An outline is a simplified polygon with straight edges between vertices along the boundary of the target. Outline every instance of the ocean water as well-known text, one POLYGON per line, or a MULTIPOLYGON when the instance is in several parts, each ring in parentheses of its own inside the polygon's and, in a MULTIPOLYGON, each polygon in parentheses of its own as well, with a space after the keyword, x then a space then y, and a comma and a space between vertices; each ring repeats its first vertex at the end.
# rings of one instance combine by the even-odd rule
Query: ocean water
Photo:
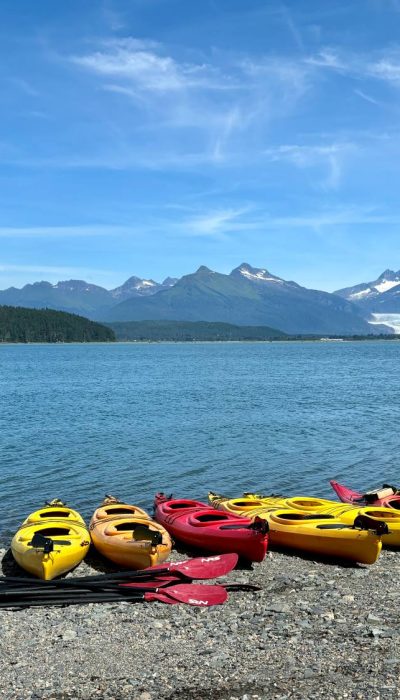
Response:
POLYGON ((295 343, 269 343, 0 345, 0 491, 3 507, 0 531, 3 543, 13 533, 22 519, 49 498, 60 497, 88 518, 107 492, 149 509, 155 492, 162 489, 177 496, 206 499, 208 488, 233 496, 249 491, 334 496, 327 480, 334 477, 353 487, 371 487, 386 481, 400 484, 399 454, 400 438, 400 342, 295 343))

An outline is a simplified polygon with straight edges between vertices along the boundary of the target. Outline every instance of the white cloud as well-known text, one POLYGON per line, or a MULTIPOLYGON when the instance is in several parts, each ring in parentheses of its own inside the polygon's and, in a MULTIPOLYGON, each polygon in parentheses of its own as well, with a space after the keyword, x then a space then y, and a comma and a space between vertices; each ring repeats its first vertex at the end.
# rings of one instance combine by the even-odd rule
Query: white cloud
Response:
MULTIPOLYGON (((204 215, 190 217, 186 220, 180 223, 179 228, 184 232, 196 236, 213 236, 223 234, 230 231, 238 229, 238 223, 236 220, 241 217, 244 213, 248 211, 248 207, 238 209, 229 209, 212 211, 204 215)), ((239 223, 239 228, 248 228, 249 224, 245 222, 239 223)))
POLYGON ((292 163, 299 168, 307 168, 324 167, 327 173, 326 177, 322 184, 327 187, 332 188, 337 187, 340 181, 344 160, 349 154, 357 149, 355 143, 338 143, 315 145, 281 145, 277 147, 265 150, 265 155, 272 161, 286 161, 292 163))
POLYGON ((132 233, 132 229, 124 226, 86 225, 78 225, 74 226, 51 226, 19 227, 0 227, 0 238, 50 238, 73 237, 79 237, 114 236, 124 234, 132 233))
POLYGON ((365 92, 359 89, 355 89, 354 92, 360 97, 364 100, 372 104, 376 105, 380 105, 382 103, 381 102, 365 92))
POLYGON ((11 83, 20 90, 27 95, 31 97, 38 97, 40 93, 38 91, 31 83, 19 77, 9 77, 8 79, 10 83, 11 83))
MULTIPOLYGON (((311 69, 294 59, 271 57, 265 57, 255 60, 223 54, 213 55, 214 61, 200 60, 196 62, 172 55, 163 45, 130 38, 104 43, 99 50, 69 59, 74 65, 97 76, 103 90, 127 99, 127 108, 133 114, 128 141, 136 140, 139 134, 154 132, 157 143, 156 162, 171 162, 171 143, 178 163, 212 163, 217 165, 229 160, 234 153, 246 154, 250 152, 248 140, 244 143, 246 135, 255 124, 262 131, 272 120, 288 116, 310 86, 307 76, 311 69), (140 110, 145 118, 140 117, 140 110)), ((139 147, 130 157, 137 162, 148 161, 150 150, 141 137, 139 147)), ((129 149, 124 148, 124 156, 129 160, 129 149)))
POLYGON ((400 224, 400 213, 388 215, 384 214, 375 214, 368 210, 356 209, 339 209, 308 215, 281 217, 275 217, 265 220, 264 224, 270 228, 292 227, 293 228, 309 228, 318 229, 322 227, 364 225, 387 225, 391 226, 400 224))
POLYGON ((348 70, 348 64, 341 59, 338 54, 335 50, 329 48, 325 48, 318 53, 305 59, 305 63, 309 65, 324 68, 328 68, 340 71, 348 70))
POLYGON ((85 276, 94 274, 109 275, 114 274, 109 271, 82 267, 71 267, 40 265, 41 264, 33 265, 0 264, 0 273, 10 273, 8 272, 24 273, 58 275, 85 276))
MULTIPOLYGON (((376 51, 372 57, 364 53, 346 52, 339 48, 336 49, 328 47, 322 49, 317 53, 305 59, 305 63, 311 67, 336 71, 337 73, 366 81, 372 79, 379 80, 390 83, 400 85, 400 47, 396 47, 386 50, 376 51)), ((372 102, 374 101, 361 90, 356 90, 357 94, 372 102)))
POLYGON ((198 236, 223 236, 224 234, 257 231, 291 230, 307 228, 319 232, 325 229, 365 225, 396 226, 400 225, 400 214, 383 214, 375 212, 371 209, 354 208, 339 208, 306 214, 287 216, 271 215, 264 211, 256 211, 251 207, 247 206, 240 209, 233 209, 215 210, 203 215, 196 215, 176 224, 176 229, 187 235, 198 236), (252 210, 252 216, 244 216, 252 210))
POLYGON ((390 82, 396 83, 400 85, 400 60, 397 60, 389 58, 382 58, 382 59, 374 63, 369 64, 368 69, 371 76, 390 82))
POLYGON ((128 38, 108 43, 104 50, 81 56, 75 56, 71 58, 72 62, 82 67, 104 76, 110 76, 128 81, 145 91, 156 92, 176 92, 192 88, 197 88, 225 90, 237 87, 231 80, 229 76, 222 76, 217 69, 206 63, 198 64, 183 62, 179 62, 172 57, 162 53, 162 46, 153 42, 146 42, 132 38, 128 38))
POLYGON ((293 18, 293 14, 289 10, 289 9, 286 5, 282 3, 280 9, 280 13, 285 24, 296 45, 299 50, 304 51, 304 44, 302 36, 300 30, 298 26, 295 22, 293 18))

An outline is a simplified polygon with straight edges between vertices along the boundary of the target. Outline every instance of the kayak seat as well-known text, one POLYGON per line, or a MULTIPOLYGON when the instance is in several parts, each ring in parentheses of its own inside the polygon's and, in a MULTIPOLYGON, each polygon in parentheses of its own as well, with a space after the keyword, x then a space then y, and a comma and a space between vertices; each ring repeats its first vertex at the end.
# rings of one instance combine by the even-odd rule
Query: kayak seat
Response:
POLYGON ((396 510, 400 510, 400 500, 397 496, 397 499, 391 500, 390 499, 387 503, 387 506, 391 508, 396 510))
POLYGON ((96 520, 103 520, 111 517, 118 516, 123 516, 123 515, 135 517, 148 517, 147 513, 141 509, 131 506, 120 504, 111 505, 99 508, 96 512, 96 520))
MULTIPOLYGON (((194 513, 189 516, 187 521, 189 525, 196 527, 204 527, 211 526, 215 524, 226 524, 241 523, 242 518, 232 518, 231 514, 227 513, 219 512, 209 512, 205 511, 207 512, 194 513)), ((245 519, 241 525, 242 529, 247 524, 245 519)))
POLYGON ((234 507, 245 508, 249 508, 251 509, 257 507, 263 507, 264 505, 265 504, 261 501, 257 500, 235 500, 231 502, 234 507))
MULTIPOLYGON (((48 538, 52 543, 54 545, 68 546, 72 544, 72 542, 68 540, 53 540, 52 538, 48 538)), ((29 542, 28 541, 28 545, 33 547, 34 548, 38 547, 40 549, 40 545, 35 544, 34 540, 33 540, 29 542)))
POLYGON ((62 528, 64 527, 48 527, 46 528, 41 528, 36 531, 36 534, 46 537, 63 536, 69 536, 74 534, 68 527, 62 528))
POLYGON ((160 544, 162 541, 162 533, 155 529, 154 530, 142 523, 135 523, 133 520, 116 524, 111 523, 104 529, 104 534, 108 536, 114 536, 119 535, 124 532, 132 533, 132 538, 138 541, 144 540, 156 544, 160 544))
POLYGON ((200 522, 213 522, 224 521, 228 520, 228 518, 223 516, 221 518, 221 514, 205 514, 201 515, 201 514, 194 518, 200 522))
POLYGON ((316 525, 317 529, 336 530, 345 529, 349 529, 349 525, 341 523, 328 523, 326 524, 320 524, 316 525))
POLYGON ((37 550, 43 551, 44 554, 49 554, 54 551, 54 546, 59 545, 66 546, 71 545, 71 542, 67 540, 56 540, 50 537, 46 537, 39 532, 35 532, 30 542, 28 542, 28 545, 37 550))
POLYGON ((115 536, 120 534, 123 532, 133 532, 135 524, 133 520, 132 522, 128 522, 120 523, 118 525, 111 523, 105 528, 104 533, 107 536, 115 536))
POLYGON ((195 501, 191 501, 187 500, 189 501, 176 501, 172 503, 168 504, 167 508, 171 510, 179 510, 187 508, 199 507, 199 503, 195 501))
POLYGON ((139 512, 135 507, 123 506, 109 506, 105 508, 104 509, 104 510, 107 516, 114 515, 134 515, 139 512))
POLYGON ((282 513, 278 512, 273 516, 280 520, 298 521, 302 522, 305 521, 326 520, 335 518, 335 516, 330 514, 324 514, 314 513, 310 514, 296 513, 282 513))

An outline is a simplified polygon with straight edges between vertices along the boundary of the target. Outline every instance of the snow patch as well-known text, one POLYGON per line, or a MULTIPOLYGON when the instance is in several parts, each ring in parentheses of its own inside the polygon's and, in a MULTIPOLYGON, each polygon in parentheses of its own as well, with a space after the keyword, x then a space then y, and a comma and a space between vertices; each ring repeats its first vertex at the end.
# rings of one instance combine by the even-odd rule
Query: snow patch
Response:
POLYGON ((380 284, 374 285, 374 289, 381 293, 385 292, 394 287, 400 284, 400 279, 398 279, 394 281, 387 280, 383 280, 380 284))
POLYGON ((359 292, 354 293, 349 296, 350 299, 359 299, 363 297, 368 295, 371 291, 370 287, 366 289, 359 292))
POLYGON ((148 286, 146 287, 151 287, 156 286, 156 283, 151 280, 142 280, 136 287, 137 289, 148 286))
POLYGON ((241 268, 240 273, 244 276, 249 279, 257 280, 270 281, 281 283, 284 281, 276 277, 271 277, 266 270, 259 270, 255 273, 251 273, 248 269, 241 268))

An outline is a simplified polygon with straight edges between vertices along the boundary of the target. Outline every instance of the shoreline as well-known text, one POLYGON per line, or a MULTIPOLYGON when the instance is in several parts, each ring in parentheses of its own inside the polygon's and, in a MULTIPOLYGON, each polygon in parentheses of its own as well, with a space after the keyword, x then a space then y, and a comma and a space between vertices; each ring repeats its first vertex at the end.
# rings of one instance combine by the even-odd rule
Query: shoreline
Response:
POLYGON ((339 343, 369 343, 400 342, 400 335, 382 338, 378 337, 364 338, 360 337, 320 338, 300 338, 270 339, 272 340, 263 339, 257 340, 253 339, 245 340, 179 340, 125 340, 105 341, 93 341, 49 342, 6 342, 0 341, 0 347, 17 346, 53 346, 103 346, 114 347, 117 345, 159 345, 163 344, 174 345, 179 345, 236 344, 256 345, 263 344, 271 344, 320 343, 324 344, 339 343))
MULTIPOLYGON (((0 611, 2 667, 0 678, 4 700, 93 700, 260 700, 362 699, 391 700, 400 697, 397 686, 400 670, 398 592, 393 583, 400 568, 399 554, 385 550, 374 566, 342 566, 275 551, 269 552, 263 563, 253 565, 252 570, 238 569, 224 580, 257 583, 263 587, 258 593, 231 592, 228 603, 208 610, 181 605, 169 606, 160 603, 126 603, 31 609, 20 611, 0 611)), ((84 575, 100 569, 93 559, 95 570, 85 562, 72 575, 84 575)), ((3 572, 11 574, 13 565, 2 549, 3 572)), ((186 558, 185 554, 174 551, 172 560, 186 558)))

